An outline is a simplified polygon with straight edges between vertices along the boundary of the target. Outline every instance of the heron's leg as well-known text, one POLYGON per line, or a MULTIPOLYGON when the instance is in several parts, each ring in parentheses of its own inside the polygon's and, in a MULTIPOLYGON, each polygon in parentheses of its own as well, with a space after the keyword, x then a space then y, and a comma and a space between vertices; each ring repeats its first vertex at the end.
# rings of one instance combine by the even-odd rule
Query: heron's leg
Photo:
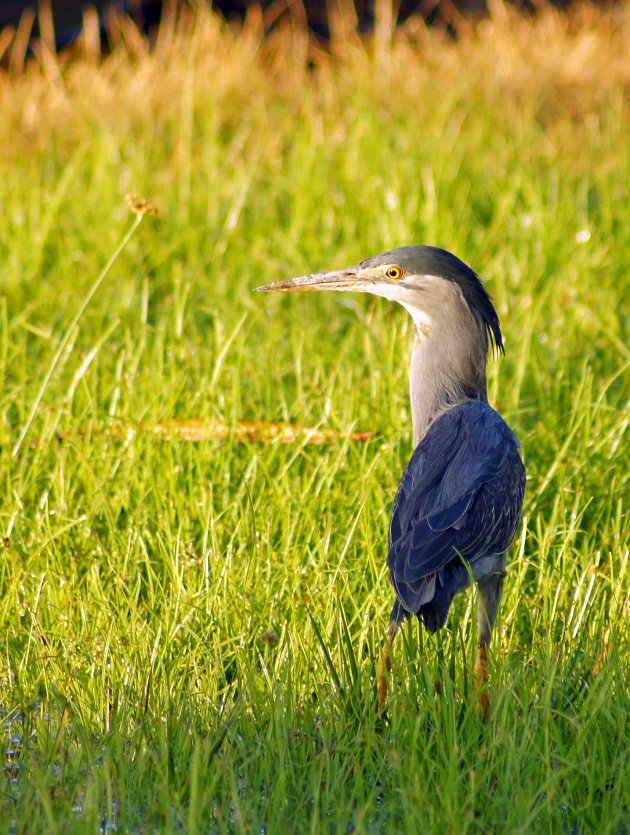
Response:
POLYGON ((388 688, 388 676, 392 668, 390 651, 397 633, 400 627, 400 623, 392 618, 389 625, 387 637, 383 648, 379 667, 378 680, 378 710, 379 716, 382 716, 387 696, 388 688))
POLYGON ((390 654, 393 643, 400 627, 409 614, 402 606, 397 597, 390 616, 390 622, 387 637, 382 650, 379 666, 377 686, 378 690, 378 709, 379 717, 382 716, 387 696, 388 686, 388 675, 391 671, 392 666, 390 654))
POLYGON ((497 569, 494 573, 478 582, 478 623, 479 641, 477 658, 475 668, 475 681, 478 692, 478 698, 483 717, 487 720, 490 714, 490 704, 487 691, 488 673, 487 649, 491 643, 492 631, 495 622, 502 591, 507 556, 503 553, 499 559, 497 569))

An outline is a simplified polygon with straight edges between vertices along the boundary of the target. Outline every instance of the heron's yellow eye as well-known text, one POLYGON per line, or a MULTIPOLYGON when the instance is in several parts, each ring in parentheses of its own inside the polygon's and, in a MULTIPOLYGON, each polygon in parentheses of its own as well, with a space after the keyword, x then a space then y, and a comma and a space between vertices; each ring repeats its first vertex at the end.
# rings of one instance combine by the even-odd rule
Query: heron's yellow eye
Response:
POLYGON ((389 278, 393 280, 399 280, 402 276, 402 269, 396 266, 391 266, 387 268, 385 275, 389 278))

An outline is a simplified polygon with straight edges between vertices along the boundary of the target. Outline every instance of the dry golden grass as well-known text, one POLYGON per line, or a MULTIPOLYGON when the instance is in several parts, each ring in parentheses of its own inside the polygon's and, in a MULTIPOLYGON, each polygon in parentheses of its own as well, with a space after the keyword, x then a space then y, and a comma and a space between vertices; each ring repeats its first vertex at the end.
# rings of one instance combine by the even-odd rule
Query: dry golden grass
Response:
POLYGON ((546 125, 560 119, 593 117, 613 92, 627 97, 630 86, 630 17, 621 5, 605 15, 592 5, 579 6, 566 15, 546 5, 534 19, 528 18, 497 2, 489 18, 464 29, 455 43, 441 31, 427 29, 421 18, 413 18, 386 36, 361 38, 346 26, 326 49, 312 40, 304 30, 284 23, 265 36, 263 15, 253 6, 241 28, 229 25, 203 5, 194 14, 167 15, 155 38, 149 41, 127 17, 111 21, 109 31, 113 53, 100 57, 92 16, 86 15, 83 39, 69 52, 55 57, 41 48, 39 60, 31 59, 7 72, 0 72, 0 95, 3 105, 0 139, 3 155, 11 157, 24 145, 43 150, 52 139, 67 144, 87 140, 93 122, 105 119, 119 130, 132 132, 147 118, 165 122, 177 115, 183 86, 190 87, 197 107, 219 103, 226 119, 237 118, 244 108, 264 108, 279 97, 297 107, 316 107, 324 98, 339 97, 345 85, 364 87, 373 94, 375 103, 396 109, 420 107, 439 79, 439 87, 467 105, 468 97, 504 107, 507 114, 538 118, 546 125))

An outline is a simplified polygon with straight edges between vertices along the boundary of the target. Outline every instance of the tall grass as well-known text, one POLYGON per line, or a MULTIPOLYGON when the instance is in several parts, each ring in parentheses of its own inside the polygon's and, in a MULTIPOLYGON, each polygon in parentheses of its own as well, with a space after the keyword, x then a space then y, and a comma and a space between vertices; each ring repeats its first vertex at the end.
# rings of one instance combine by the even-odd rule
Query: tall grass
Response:
POLYGON ((630 825, 628 631, 629 606, 630 238, 627 17, 562 17, 550 11, 529 22, 502 10, 454 44, 413 21, 393 35, 381 21, 378 38, 361 40, 346 29, 324 53, 298 29, 278 28, 266 40, 256 11, 236 30, 200 7, 193 19, 163 27, 152 50, 131 26, 121 23, 111 55, 99 61, 93 46, 70 64, 55 55, 0 78, 1 423, 0 697, 5 733, 0 831, 259 832, 625 832, 630 825), (482 724, 471 675, 476 633, 471 595, 457 599, 446 630, 432 638, 410 624, 394 655, 394 684, 384 724, 375 713, 375 669, 392 598, 385 567, 388 514, 399 475, 411 452, 406 362, 413 329, 401 310, 363 298, 259 298, 250 289, 261 282, 354 262, 367 255, 414 241, 447 246, 485 278, 502 318, 508 356, 490 366, 491 398, 522 438, 529 476, 523 525, 515 543, 491 661, 492 717, 482 724), (238 440, 189 442, 150 433, 154 425, 195 418, 236 428, 238 420, 273 420, 343 431, 326 446, 238 440), (82 311, 94 283, 134 223, 122 195, 140 193, 162 211, 142 221, 82 311), (347 437, 355 429, 372 433, 366 444, 347 437))

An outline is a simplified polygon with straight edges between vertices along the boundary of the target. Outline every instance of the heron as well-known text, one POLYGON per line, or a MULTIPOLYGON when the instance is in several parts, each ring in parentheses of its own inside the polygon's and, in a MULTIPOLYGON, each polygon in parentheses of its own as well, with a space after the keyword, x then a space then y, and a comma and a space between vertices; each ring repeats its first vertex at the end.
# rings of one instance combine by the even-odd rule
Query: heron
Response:
POLYGON ((417 245, 397 248, 369 258, 352 267, 279 281, 255 289, 267 292, 357 291, 383 297, 402 305, 412 317, 416 331, 410 360, 410 390, 414 451, 403 474, 393 504, 389 529, 388 560, 390 578, 395 594, 377 682, 379 715, 384 711, 391 671, 391 647, 403 622, 415 615, 430 634, 444 626, 454 596, 477 582, 478 649, 474 675, 483 718, 489 717, 488 678, 488 654, 506 572, 508 549, 514 538, 521 518, 526 476, 519 439, 501 416, 488 403, 486 362, 491 346, 497 354, 505 353, 499 318, 488 292, 475 272, 454 254, 436 247, 417 245))

